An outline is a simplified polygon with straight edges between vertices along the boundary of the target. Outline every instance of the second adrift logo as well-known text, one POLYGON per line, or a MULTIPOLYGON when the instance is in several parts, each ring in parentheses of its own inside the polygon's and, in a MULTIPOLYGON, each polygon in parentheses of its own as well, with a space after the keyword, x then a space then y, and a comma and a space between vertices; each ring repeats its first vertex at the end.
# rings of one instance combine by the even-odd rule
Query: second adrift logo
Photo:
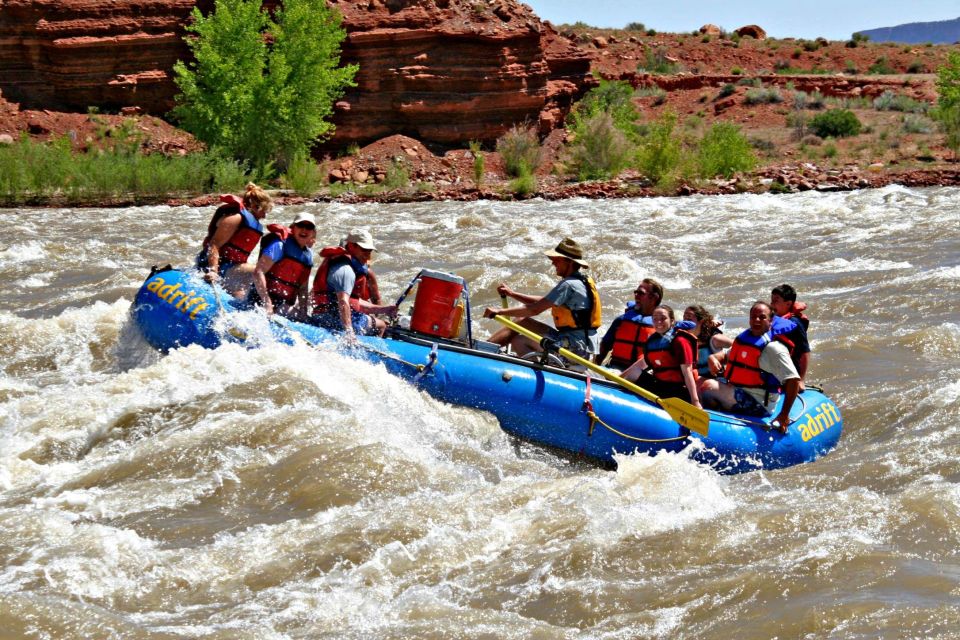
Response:
POLYGON ((197 296, 196 292, 192 290, 186 293, 180 290, 182 284, 168 285, 163 278, 157 277, 147 285, 147 289, 169 304, 174 305, 177 310, 189 315, 191 319, 196 319, 197 314, 210 306, 202 296, 197 296))
POLYGON ((819 405, 816 410, 807 416, 806 421, 798 424, 802 440, 806 442, 819 435, 840 422, 841 418, 837 409, 832 403, 824 402, 819 405))

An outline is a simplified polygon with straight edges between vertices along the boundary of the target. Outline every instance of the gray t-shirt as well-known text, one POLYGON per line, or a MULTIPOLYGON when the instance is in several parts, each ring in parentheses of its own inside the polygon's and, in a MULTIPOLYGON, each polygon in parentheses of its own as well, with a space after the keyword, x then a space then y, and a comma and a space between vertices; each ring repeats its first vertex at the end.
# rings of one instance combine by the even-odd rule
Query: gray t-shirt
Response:
MULTIPOLYGON (((761 353, 759 365, 762 370, 773 375, 782 383, 790 379, 799 379, 799 375, 790 357, 789 350, 783 343, 774 341, 768 344, 761 353)), ((764 389, 744 388, 743 390, 749 394, 759 403, 772 412, 782 394, 771 392, 764 405, 766 393, 764 389)))
POLYGON ((347 261, 330 268, 327 275, 327 285, 334 293, 341 292, 352 293, 356 280, 356 275, 351 265, 347 261))
MULTIPOLYGON (((553 305, 566 307, 572 311, 577 311, 589 308, 589 293, 585 284, 577 278, 564 278, 544 297, 553 305)), ((595 354, 598 350, 597 329, 589 329, 586 333, 581 329, 558 329, 557 331, 568 344, 564 346, 574 352, 580 354, 595 354)))

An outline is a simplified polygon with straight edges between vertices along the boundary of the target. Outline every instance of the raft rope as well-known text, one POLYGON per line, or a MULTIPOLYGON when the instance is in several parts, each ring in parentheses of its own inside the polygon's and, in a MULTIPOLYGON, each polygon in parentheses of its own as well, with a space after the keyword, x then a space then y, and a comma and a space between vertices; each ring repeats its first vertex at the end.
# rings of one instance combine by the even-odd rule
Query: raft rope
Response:
POLYGON ((596 424, 599 424, 611 432, 625 439, 636 442, 647 443, 663 443, 681 441, 685 440, 689 438, 689 432, 685 435, 670 438, 658 439, 641 438, 623 433, 606 422, 597 415, 593 407, 591 397, 591 380, 592 376, 588 372, 586 376, 585 399, 581 411, 585 412, 590 421, 588 432, 588 437, 593 435, 596 424))

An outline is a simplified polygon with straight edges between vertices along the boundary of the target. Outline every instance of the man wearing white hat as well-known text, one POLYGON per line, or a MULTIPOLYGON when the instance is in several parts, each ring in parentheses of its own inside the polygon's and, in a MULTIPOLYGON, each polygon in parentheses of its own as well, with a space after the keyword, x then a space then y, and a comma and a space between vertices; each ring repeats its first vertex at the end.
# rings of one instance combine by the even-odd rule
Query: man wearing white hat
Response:
MULTIPOLYGON (((516 292, 503 283, 498 286, 498 293, 503 297, 509 297, 523 303, 519 306, 498 309, 490 307, 484 310, 484 317, 489 318, 500 315, 522 318, 519 324, 543 336, 551 337, 563 347, 580 355, 587 357, 597 352, 596 332, 601 322, 601 304, 593 279, 581 273, 581 269, 589 268, 589 264, 583 260, 583 252, 578 242, 566 237, 552 250, 545 251, 561 280, 552 290, 542 297, 516 292), (553 317, 555 328, 532 318, 549 309, 553 317)), ((502 346, 510 345, 517 355, 521 356, 541 348, 535 342, 504 327, 491 336, 488 340, 502 346)))
POLYGON ((350 232, 339 247, 326 247, 319 252, 323 260, 313 284, 313 310, 312 321, 320 326, 336 331, 343 331, 347 339, 353 339, 357 334, 365 335, 377 334, 383 336, 387 323, 371 314, 397 315, 396 305, 380 305, 371 303, 373 275, 368 264, 376 247, 369 231, 365 229, 358 229, 350 232))
POLYGON ((262 305, 268 314, 276 313, 294 319, 302 320, 307 318, 309 301, 308 288, 309 277, 313 264, 312 248, 316 240, 316 225, 313 213, 299 213, 289 228, 278 225, 268 225, 269 233, 261 240, 261 250, 253 275, 254 284, 247 299, 253 304, 262 305))

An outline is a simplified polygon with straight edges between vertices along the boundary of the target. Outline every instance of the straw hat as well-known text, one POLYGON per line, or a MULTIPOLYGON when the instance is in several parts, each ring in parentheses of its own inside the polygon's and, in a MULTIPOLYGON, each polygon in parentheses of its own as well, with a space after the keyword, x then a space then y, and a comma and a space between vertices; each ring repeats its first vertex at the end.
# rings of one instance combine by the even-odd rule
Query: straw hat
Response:
POLYGON ((583 251, 580 245, 575 241, 569 238, 564 238, 556 247, 554 250, 545 251, 543 254, 549 257, 558 257, 567 258, 572 260, 583 268, 589 268, 589 264, 582 259, 583 255, 583 251))

